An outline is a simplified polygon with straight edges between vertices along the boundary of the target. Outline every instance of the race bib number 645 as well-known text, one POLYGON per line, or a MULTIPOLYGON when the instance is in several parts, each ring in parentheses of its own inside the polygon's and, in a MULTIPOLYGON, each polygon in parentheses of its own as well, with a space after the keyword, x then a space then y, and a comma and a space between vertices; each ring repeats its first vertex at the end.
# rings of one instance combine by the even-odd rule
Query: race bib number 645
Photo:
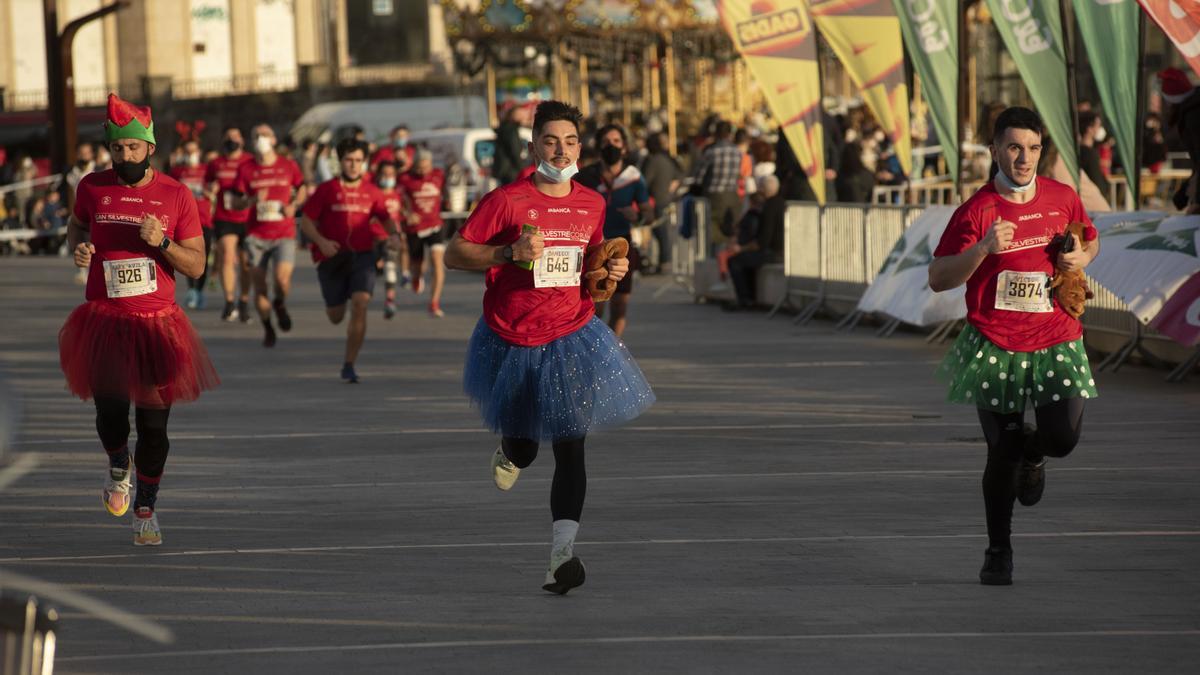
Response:
POLYGON ((583 249, 575 246, 560 246, 544 248, 542 258, 536 261, 534 269, 534 288, 563 287, 579 286, 583 259, 583 249))
POLYGON ((1048 275, 1043 272, 1029 272, 1003 271, 998 275, 995 304, 995 308, 1018 312, 1041 313, 1053 312, 1053 308, 1048 289, 1048 275))

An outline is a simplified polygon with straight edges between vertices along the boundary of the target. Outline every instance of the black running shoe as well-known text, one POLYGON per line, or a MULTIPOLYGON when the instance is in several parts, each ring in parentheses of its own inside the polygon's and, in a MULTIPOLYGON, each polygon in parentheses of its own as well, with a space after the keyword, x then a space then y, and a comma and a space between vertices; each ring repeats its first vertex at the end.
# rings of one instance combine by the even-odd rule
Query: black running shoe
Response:
POLYGON ((546 581, 542 588, 547 591, 555 594, 564 595, 572 589, 583 585, 586 576, 582 561, 577 557, 573 557, 560 565, 552 573, 548 573, 546 581))
POLYGON ((238 300, 237 306, 238 318, 242 323, 246 323, 250 321, 251 317, 248 307, 247 301, 243 300, 238 300))
POLYGON ((232 322, 238 320, 238 314, 233 302, 226 301, 221 316, 222 321, 227 322, 232 322))
POLYGON ((1018 474, 1017 499, 1024 506, 1032 506, 1038 503, 1042 497, 1045 485, 1045 457, 1041 455, 1036 446, 1036 428, 1026 423, 1024 431, 1024 439, 1025 455, 1021 463, 1018 474))
POLYGON ((288 311, 284 303, 280 298, 273 301, 273 308, 279 323, 279 327, 282 332, 289 332, 292 327, 292 320, 288 311))
POLYGON ((276 333, 269 319, 263 321, 264 331, 263 347, 270 348, 275 346, 277 339, 276 333))
POLYGON ((1013 566, 1011 549, 1004 549, 990 546, 985 552, 985 562, 979 574, 981 585, 1011 585, 1013 566))
POLYGON ((348 383, 354 384, 359 382, 359 379, 353 366, 353 364, 348 363, 344 363, 341 373, 341 379, 345 380, 348 383))

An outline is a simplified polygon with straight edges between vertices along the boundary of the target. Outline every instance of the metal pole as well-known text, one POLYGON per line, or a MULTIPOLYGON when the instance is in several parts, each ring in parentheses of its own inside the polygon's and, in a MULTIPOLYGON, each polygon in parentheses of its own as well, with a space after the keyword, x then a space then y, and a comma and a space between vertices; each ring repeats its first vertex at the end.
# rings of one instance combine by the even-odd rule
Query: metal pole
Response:
MULTIPOLYGON (((969 95, 968 80, 967 28, 966 8, 961 0, 958 4, 958 62, 959 66, 957 82, 958 121, 959 125, 956 137, 950 141, 957 144, 959 148, 959 161, 957 167, 951 167, 954 173, 957 190, 961 190, 965 179, 964 173, 963 148, 968 126, 969 95)), ((984 139, 979 139, 982 143, 987 144, 984 139)), ((963 196, 959 194, 960 202, 963 196)))
MULTIPOLYGON (((1078 109, 1077 80, 1075 72, 1075 26, 1071 2, 1063 1, 1061 5, 1061 20, 1063 25, 1064 53, 1066 61, 1066 70, 1070 108, 1069 114, 1071 127, 1072 138, 1065 142, 1060 139, 1055 141, 1062 147, 1069 143, 1074 145, 1077 167, 1080 154, 1080 142, 1078 124, 1078 109)), ((1075 177, 1077 191, 1080 184, 1081 179, 1078 173, 1075 177)), ((1081 166, 1078 171, 1082 173, 1081 166)))
POLYGON ((1135 122, 1135 132, 1134 167, 1126 169, 1126 177, 1133 176, 1128 187, 1132 192, 1134 199, 1134 209, 1140 208, 1141 188, 1141 175, 1144 151, 1144 127, 1146 112, 1147 97, 1146 86, 1146 72, 1144 64, 1147 32, 1147 21, 1144 13, 1139 11, 1139 38, 1136 83, 1137 108, 1135 122))
POLYGON ((667 119, 668 141, 673 154, 677 144, 677 133, 675 83, 676 72, 675 63, 675 57, 673 48, 672 33, 664 33, 665 47, 664 51, 667 119))
POLYGON ((578 61, 579 87, 580 104, 579 108, 584 117, 590 117, 590 95, 588 81, 588 58, 586 54, 580 53, 578 61))

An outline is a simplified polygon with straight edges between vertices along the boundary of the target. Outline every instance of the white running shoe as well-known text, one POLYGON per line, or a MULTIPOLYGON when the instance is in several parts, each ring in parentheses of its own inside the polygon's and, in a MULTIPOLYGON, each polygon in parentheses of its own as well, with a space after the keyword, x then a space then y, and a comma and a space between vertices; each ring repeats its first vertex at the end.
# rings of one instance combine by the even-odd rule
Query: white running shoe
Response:
POLYGON ((492 457, 491 464, 494 481, 497 488, 503 491, 510 490, 518 478, 520 471, 505 455, 501 446, 496 449, 492 457))
POLYGON ((133 520, 134 546, 159 546, 162 542, 162 536, 155 512, 148 507, 138 507, 135 512, 133 520))
POLYGON ((573 547, 564 547, 552 551, 551 560, 545 579, 543 589, 549 592, 564 595, 570 590, 583 585, 586 577, 585 569, 581 559, 573 555, 573 547))
POLYGON ((127 469, 110 468, 108 472, 108 478, 102 493, 102 501, 110 514, 119 517, 124 515, 129 508, 132 470, 132 458, 127 469))

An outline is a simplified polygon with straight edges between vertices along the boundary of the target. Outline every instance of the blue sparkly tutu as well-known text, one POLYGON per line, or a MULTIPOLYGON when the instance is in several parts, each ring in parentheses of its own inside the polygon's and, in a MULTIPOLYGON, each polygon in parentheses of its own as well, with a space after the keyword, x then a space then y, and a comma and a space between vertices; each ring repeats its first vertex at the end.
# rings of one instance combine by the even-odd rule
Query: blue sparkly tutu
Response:
POLYGON ((471 338, 464 373, 464 391, 480 412, 486 427, 506 437, 545 441, 580 438, 594 429, 618 426, 637 417, 656 400, 642 372, 628 350, 603 322, 594 317, 588 323, 573 333, 537 347, 522 347, 503 341, 481 318, 471 338))

